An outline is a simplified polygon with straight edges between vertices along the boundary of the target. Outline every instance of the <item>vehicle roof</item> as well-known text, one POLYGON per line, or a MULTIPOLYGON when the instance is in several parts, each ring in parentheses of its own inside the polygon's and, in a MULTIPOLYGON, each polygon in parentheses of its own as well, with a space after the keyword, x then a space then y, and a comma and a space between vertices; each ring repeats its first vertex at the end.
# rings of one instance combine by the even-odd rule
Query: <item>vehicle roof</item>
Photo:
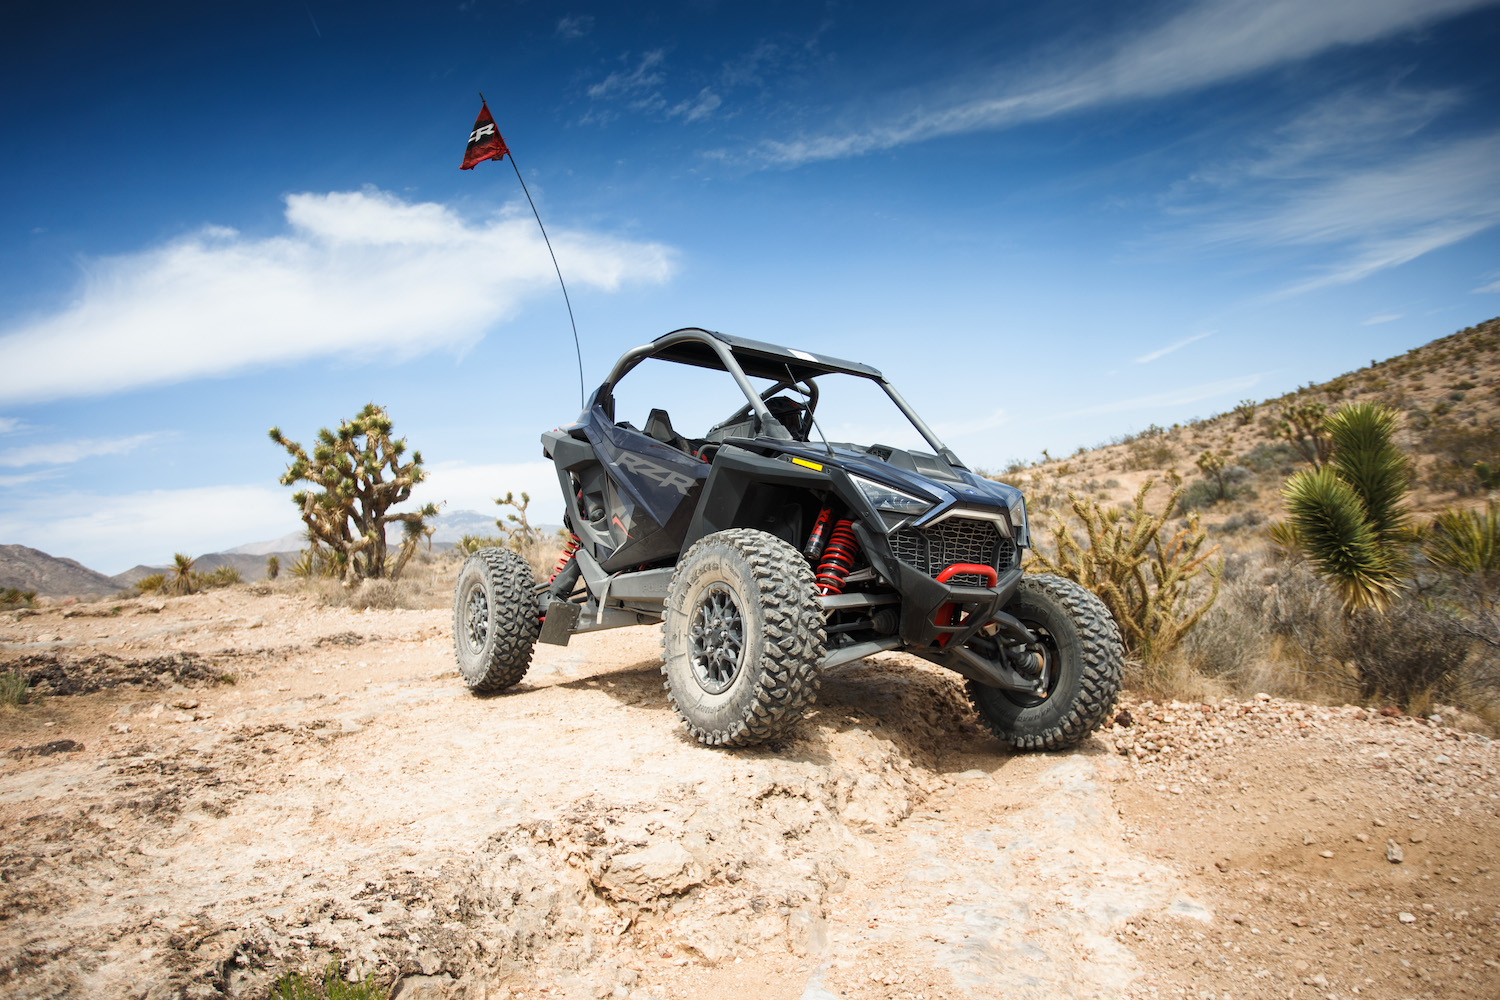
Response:
POLYGON ((675 362, 724 371, 724 363, 706 341, 711 338, 726 346, 747 375, 776 380, 785 379, 788 368, 797 380, 830 373, 840 373, 879 379, 884 379, 877 369, 867 365, 800 350, 698 328, 684 328, 656 338, 650 356, 675 362))

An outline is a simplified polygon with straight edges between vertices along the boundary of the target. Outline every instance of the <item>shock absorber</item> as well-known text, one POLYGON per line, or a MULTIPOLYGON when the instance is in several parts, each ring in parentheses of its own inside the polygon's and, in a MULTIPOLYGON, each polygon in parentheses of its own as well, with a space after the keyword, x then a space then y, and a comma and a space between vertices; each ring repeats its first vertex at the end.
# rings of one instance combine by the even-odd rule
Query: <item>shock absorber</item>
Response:
POLYGON ((817 558, 823 549, 824 538, 832 513, 832 506, 826 506, 821 509, 804 548, 804 554, 809 560, 817 558))
POLYGON ((852 529, 853 523, 851 519, 843 519, 836 523, 815 573, 815 579, 823 596, 841 594, 845 586, 845 580, 852 570, 855 559, 859 551, 859 543, 852 529))
POLYGON ((576 535, 570 533, 561 553, 557 563, 548 581, 549 584, 556 580, 558 576, 568 565, 573 559, 576 552, 581 546, 581 541, 576 535))

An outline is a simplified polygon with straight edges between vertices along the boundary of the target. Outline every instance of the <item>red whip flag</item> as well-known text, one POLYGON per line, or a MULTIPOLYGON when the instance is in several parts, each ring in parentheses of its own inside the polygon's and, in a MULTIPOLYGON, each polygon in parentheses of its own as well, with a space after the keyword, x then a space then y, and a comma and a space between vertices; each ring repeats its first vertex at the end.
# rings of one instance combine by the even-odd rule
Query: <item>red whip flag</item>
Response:
POLYGON ((494 158, 504 158, 509 151, 485 102, 482 101, 482 106, 470 135, 460 169, 471 169, 480 162, 494 158))

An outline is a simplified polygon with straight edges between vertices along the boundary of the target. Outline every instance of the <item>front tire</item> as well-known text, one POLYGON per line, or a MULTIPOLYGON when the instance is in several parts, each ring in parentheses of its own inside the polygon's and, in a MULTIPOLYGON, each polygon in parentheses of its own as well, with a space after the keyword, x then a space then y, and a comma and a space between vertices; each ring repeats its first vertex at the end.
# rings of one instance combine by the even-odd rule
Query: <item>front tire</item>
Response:
POLYGON ((816 667, 824 654, 825 635, 813 575, 805 558, 791 545, 768 533, 752 529, 731 529, 707 535, 692 545, 676 565, 664 613, 663 637, 665 686, 675 710, 698 742, 715 746, 750 746, 785 734, 815 701, 819 679, 816 667))
POLYGON ((1124 652, 1115 620, 1099 598, 1078 583, 1053 575, 1029 575, 1022 580, 1016 596, 1006 609, 1039 637, 1048 667, 1047 695, 1040 697, 983 686, 971 681, 966 685, 968 697, 986 726, 996 737, 1020 750, 1058 750, 1077 744, 1101 725, 1111 711, 1120 691, 1124 652))
POLYGON ((534 577, 528 562, 517 553, 507 549, 485 548, 471 555, 460 570, 454 597, 454 648, 459 671, 469 689, 477 694, 494 692, 516 685, 526 674, 540 629, 534 577))

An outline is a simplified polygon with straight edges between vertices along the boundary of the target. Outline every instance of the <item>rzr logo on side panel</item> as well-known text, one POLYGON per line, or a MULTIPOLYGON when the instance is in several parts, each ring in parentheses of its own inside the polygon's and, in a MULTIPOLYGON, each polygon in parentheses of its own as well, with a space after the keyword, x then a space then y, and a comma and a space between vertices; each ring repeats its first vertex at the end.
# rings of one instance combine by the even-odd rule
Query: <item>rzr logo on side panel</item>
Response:
POLYGON ((618 463, 628 472, 641 475, 655 482, 661 487, 674 489, 683 496, 687 495, 689 488, 695 484, 696 480, 679 472, 662 467, 638 455, 622 451, 618 463))

